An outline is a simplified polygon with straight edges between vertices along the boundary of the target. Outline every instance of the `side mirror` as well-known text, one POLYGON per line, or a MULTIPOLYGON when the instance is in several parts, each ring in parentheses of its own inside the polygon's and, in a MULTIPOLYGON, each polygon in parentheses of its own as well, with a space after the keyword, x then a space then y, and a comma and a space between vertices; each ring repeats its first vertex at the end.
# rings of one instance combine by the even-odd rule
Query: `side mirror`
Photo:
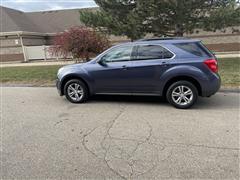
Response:
POLYGON ((107 66, 107 64, 104 59, 105 58, 103 58, 99 60, 98 63, 99 64, 103 66, 107 66))

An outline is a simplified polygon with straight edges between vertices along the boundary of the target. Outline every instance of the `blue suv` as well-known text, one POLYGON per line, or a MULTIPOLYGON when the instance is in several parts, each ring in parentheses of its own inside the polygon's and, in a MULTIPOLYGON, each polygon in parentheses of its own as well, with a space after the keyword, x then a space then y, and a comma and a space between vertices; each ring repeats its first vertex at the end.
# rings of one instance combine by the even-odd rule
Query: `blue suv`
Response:
POLYGON ((166 97, 169 103, 177 108, 184 109, 191 107, 197 100, 198 96, 209 97, 214 94, 219 90, 221 82, 218 73, 218 64, 215 56, 198 40, 170 38, 164 39, 146 39, 128 43, 121 44, 113 47, 102 53, 92 60, 86 63, 70 65, 63 67, 58 71, 57 77, 57 88, 61 96, 65 95, 68 100, 73 103, 82 103, 86 101, 89 96, 97 94, 112 94, 135 95, 153 95, 166 97))

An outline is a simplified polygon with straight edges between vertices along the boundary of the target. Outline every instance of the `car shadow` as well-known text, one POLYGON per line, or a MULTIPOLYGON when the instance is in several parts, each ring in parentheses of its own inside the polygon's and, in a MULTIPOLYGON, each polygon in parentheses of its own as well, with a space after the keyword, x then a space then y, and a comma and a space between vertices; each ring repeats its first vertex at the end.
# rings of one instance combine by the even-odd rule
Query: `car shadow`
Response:
MULTIPOLYGON (((116 95, 96 95, 91 97, 89 103, 118 103, 137 104, 156 105, 163 106, 167 106, 171 107, 171 106, 167 101, 166 99, 162 97, 148 96, 136 96, 116 95)), ((191 108, 192 110, 217 109, 228 109, 239 108, 239 95, 238 98, 237 98, 225 93, 219 93, 209 98, 207 98, 199 97, 198 100, 195 105, 191 108)))
POLYGON ((103 102, 120 103, 126 103, 149 104, 168 105, 168 103, 166 99, 162 97, 148 96, 138 96, 120 95, 94 95, 96 96, 92 96, 89 100, 90 103, 95 102, 103 102))
POLYGON ((218 94, 211 96, 213 97, 206 98, 208 97, 202 98, 204 97, 199 97, 197 102, 196 103, 193 107, 192 109, 195 109, 212 110, 212 109, 216 110, 216 109, 220 110, 235 109, 239 109, 240 105, 240 96, 236 93, 235 95, 226 93, 216 93, 218 94))

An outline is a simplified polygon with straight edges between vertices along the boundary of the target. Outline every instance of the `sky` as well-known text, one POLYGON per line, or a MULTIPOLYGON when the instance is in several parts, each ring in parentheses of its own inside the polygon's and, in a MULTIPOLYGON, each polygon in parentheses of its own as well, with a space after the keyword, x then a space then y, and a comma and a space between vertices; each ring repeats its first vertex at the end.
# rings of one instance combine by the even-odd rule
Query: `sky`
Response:
POLYGON ((82 8, 91 7, 95 7, 97 6, 94 1, 95 0, 0 0, 0 5, 14 9, 20 10, 26 12, 43 11, 54 10, 69 9, 82 8))

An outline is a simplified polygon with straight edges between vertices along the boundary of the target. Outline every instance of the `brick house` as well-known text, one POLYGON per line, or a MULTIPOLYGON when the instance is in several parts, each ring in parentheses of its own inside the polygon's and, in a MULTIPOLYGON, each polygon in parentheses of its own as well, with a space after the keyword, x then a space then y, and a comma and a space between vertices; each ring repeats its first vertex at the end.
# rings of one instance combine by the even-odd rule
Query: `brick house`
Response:
MULTIPOLYGON (((29 54, 26 52, 29 48, 49 46, 53 37, 58 33, 63 31, 73 26, 83 25, 79 19, 79 9, 63 10, 52 11, 34 12, 24 12, 0 6, 0 14, 1 12, 0 21, 0 58, 1 62, 10 61, 26 61, 30 59, 29 54)), ((240 28, 238 27, 233 28, 229 28, 224 32, 216 31, 218 32, 205 32, 196 30, 194 34, 186 35, 187 36, 200 39, 212 50, 216 52, 230 52, 239 53, 240 49, 240 28)), ((113 43, 116 43, 124 41, 128 41, 128 39, 124 37, 119 37, 111 36, 110 38, 113 43)), ((92 8, 88 10, 94 11, 98 8, 92 8)))

